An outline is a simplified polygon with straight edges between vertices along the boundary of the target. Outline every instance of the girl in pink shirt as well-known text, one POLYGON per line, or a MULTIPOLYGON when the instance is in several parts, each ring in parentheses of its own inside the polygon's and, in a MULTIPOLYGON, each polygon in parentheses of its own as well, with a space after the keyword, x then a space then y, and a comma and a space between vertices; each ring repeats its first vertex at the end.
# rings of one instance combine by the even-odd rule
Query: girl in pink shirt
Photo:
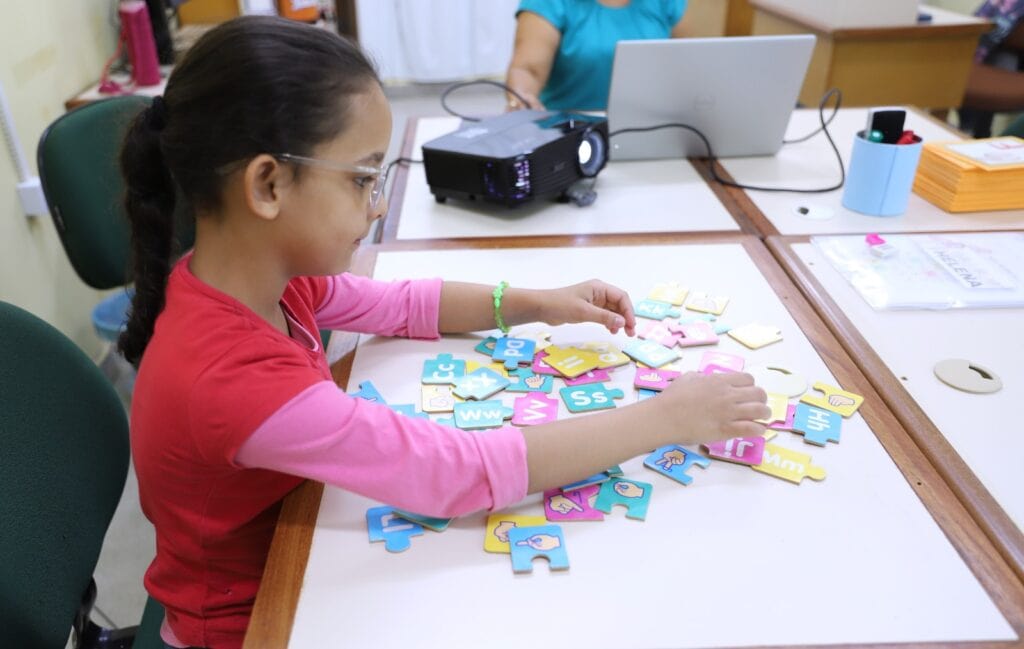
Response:
MULTIPOLYGON (((383 156, 391 136, 391 113, 374 70, 356 46, 327 31, 276 18, 246 17, 223 24, 201 37, 173 72, 164 94, 137 118, 126 137, 121 160, 128 187, 126 202, 131 223, 136 293, 120 349, 139 369, 131 412, 132 447, 143 509, 157 530, 157 554, 146 574, 146 588, 167 610, 162 636, 169 647, 241 647, 282 497, 305 479, 317 479, 420 514, 448 517, 507 506, 536 491, 567 484, 656 447, 759 434, 762 428, 752 420, 769 416, 765 395, 746 374, 680 376, 660 397, 582 420, 569 419, 519 430, 509 427, 479 435, 396 414, 382 405, 347 396, 333 383, 316 330, 326 328, 428 339, 495 327, 492 286, 431 280, 384 283, 344 273, 374 220, 385 213, 383 156), (195 218, 195 249, 172 264, 176 206, 195 218)), ((506 289, 500 309, 507 324, 543 321, 551 325, 590 321, 633 335, 635 320, 629 297, 619 288, 596 281, 551 290, 506 289)))

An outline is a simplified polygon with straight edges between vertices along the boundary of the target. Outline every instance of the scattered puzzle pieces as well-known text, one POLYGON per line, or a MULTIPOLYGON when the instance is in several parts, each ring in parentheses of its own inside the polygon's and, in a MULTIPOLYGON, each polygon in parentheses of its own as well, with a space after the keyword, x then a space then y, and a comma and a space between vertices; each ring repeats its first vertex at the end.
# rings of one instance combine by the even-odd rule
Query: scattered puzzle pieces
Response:
POLYGON ((544 361, 548 354, 545 350, 535 355, 531 369, 534 373, 542 375, 561 376, 559 372, 544 361))
POLYGON ((746 325, 730 329, 727 334, 742 344, 751 349, 758 349, 765 346, 782 340, 781 332, 777 327, 753 323, 746 325))
POLYGON ((820 397, 810 394, 804 395, 800 400, 801 402, 840 414, 844 417, 849 417, 853 415, 863 402, 864 398, 861 396, 822 382, 817 382, 812 386, 815 391, 822 392, 824 396, 820 397))
POLYGON ((464 430, 472 430, 501 427, 505 420, 513 416, 514 410, 503 405, 502 401, 498 400, 465 402, 454 404, 454 419, 457 427, 464 430))
POLYGON ((510 385, 510 381, 493 370, 486 367, 480 367, 457 379, 454 394, 464 399, 484 400, 510 385))
POLYGON ((488 516, 484 543, 484 550, 493 553, 510 553, 509 540, 509 532, 513 529, 519 527, 532 527, 545 525, 548 521, 542 516, 535 516, 497 513, 488 516))
POLYGON ((594 507, 601 485, 595 484, 569 491, 563 491, 559 489, 553 489, 544 492, 544 507, 547 520, 552 521, 600 521, 604 520, 604 514, 594 507))
POLYGON ((570 412, 577 413, 603 409, 615 408, 616 405, 613 400, 625 396, 620 389, 610 389, 601 384, 586 384, 588 385, 561 388, 559 392, 566 406, 570 412))
POLYGON ((687 472, 691 466, 695 465, 704 468, 710 467, 710 461, 702 456, 681 446, 675 445, 669 445, 658 449, 645 459, 644 466, 685 485, 692 483, 693 479, 687 472))
POLYGON ((420 524, 406 520, 396 516, 394 508, 387 506, 380 506, 367 509, 366 518, 370 543, 383 541, 388 552, 402 552, 410 547, 412 537, 423 535, 423 528, 420 524))
POLYGON ((421 408, 423 412, 432 413, 445 413, 453 411, 456 400, 454 395, 452 386, 448 385, 423 385, 421 388, 421 408))
POLYGON ((753 466, 762 464, 766 440, 762 435, 753 437, 739 437, 705 444, 704 447, 710 457, 720 460, 753 466))
POLYGON ((454 359, 450 353, 439 354, 436 358, 425 360, 421 378, 422 384, 454 384, 458 378, 466 374, 466 361, 454 359))
POLYGON ((656 342, 661 345, 670 348, 676 345, 682 334, 671 331, 667 322, 655 321, 644 321, 637 324, 637 336, 642 339, 656 342))
POLYGON ((669 303, 655 300, 645 299, 634 304, 634 314, 639 317, 656 320, 662 320, 666 318, 678 318, 681 314, 681 309, 669 303))
POLYGON ((520 364, 531 364, 535 353, 535 345, 534 341, 525 339, 504 337, 497 340, 492 356, 493 360, 502 362, 507 370, 516 370, 520 364))
POLYGON ((517 398, 513 404, 514 413, 512 419, 512 424, 520 426, 528 426, 551 422, 557 419, 559 401, 543 393, 530 393, 522 397, 517 398))
POLYGON ((811 456, 794 451, 774 444, 766 443, 762 464, 750 467, 756 471, 770 475, 798 484, 806 477, 819 481, 827 477, 824 468, 811 464, 811 456))
POLYGON ((842 424, 842 416, 838 413, 801 403, 796 408, 792 429, 795 432, 803 434, 805 441, 814 445, 824 446, 830 441, 836 443, 840 442, 840 435, 842 424))
POLYGON ((529 367, 520 367, 512 372, 509 379, 512 383, 505 389, 510 392, 542 392, 549 393, 553 389, 554 377, 550 375, 543 375, 537 374, 529 367))
POLYGON ((602 484, 595 504, 595 508, 609 515, 614 505, 624 505, 627 509, 626 517, 641 520, 645 520, 652 492, 654 487, 647 483, 619 478, 613 478, 602 484))
POLYGON ((683 305, 689 290, 676 282, 668 282, 656 284, 649 294, 648 299, 661 302, 665 302, 677 306, 683 305))
POLYGON ((563 348, 552 346, 546 350, 547 355, 543 360, 546 364, 558 371, 563 377, 574 378, 586 372, 597 368, 598 362, 598 355, 594 352, 579 349, 572 347, 563 348))
POLYGON ((692 292, 686 304, 686 309, 693 311, 708 313, 715 315, 721 315, 729 301, 729 298, 720 296, 712 296, 703 292, 692 292))
POLYGON ((512 567, 515 573, 532 573, 533 560, 538 557, 545 557, 548 561, 550 570, 567 570, 569 566, 564 537, 561 527, 557 525, 542 525, 527 527, 516 527, 508 531, 512 567))
POLYGON ((667 388, 671 381, 680 376, 679 372, 669 370, 649 368, 646 369, 637 367, 634 380, 634 386, 639 389, 644 390, 661 391, 667 388))
POLYGON ((359 383, 359 390, 349 394, 349 396, 386 405, 386 402, 377 390, 371 381, 364 381, 359 383))
POLYGON ((663 346, 653 341, 641 340, 634 340, 629 343, 623 351, 626 354, 638 362, 654 368, 659 368, 679 358, 680 354, 676 351, 663 346))
POLYGON ((711 324, 706 322, 694 322, 686 325, 670 326, 680 337, 676 343, 681 347, 688 347, 717 344, 719 339, 711 324))

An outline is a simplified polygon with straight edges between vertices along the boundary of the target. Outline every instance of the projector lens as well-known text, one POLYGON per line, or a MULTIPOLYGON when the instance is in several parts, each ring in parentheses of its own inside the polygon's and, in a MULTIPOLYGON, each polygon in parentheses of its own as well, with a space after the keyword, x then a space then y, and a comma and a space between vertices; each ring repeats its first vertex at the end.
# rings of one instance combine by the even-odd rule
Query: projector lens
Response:
POLYGON ((585 177, 594 177, 604 166, 607 159, 607 145, 602 133, 596 130, 586 130, 582 137, 578 149, 578 162, 580 173, 585 177))

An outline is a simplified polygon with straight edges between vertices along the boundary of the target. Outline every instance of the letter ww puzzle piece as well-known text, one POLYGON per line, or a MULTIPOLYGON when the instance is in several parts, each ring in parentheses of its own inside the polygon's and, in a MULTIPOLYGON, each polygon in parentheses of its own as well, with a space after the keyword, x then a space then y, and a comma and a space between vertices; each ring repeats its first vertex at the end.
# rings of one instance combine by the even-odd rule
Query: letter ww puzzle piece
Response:
POLYGON ((512 566, 515 573, 532 573, 533 560, 538 557, 543 557, 548 560, 550 570, 566 570, 570 567, 565 545, 564 535, 560 526, 556 525, 542 525, 527 527, 515 527, 508 532, 512 566))
POLYGON ((638 362, 653 368, 659 368, 681 357, 677 351, 663 346, 655 342, 646 340, 634 340, 629 343, 623 351, 626 354, 638 362))
POLYGON ((583 487, 577 490, 565 491, 554 489, 545 491, 543 497, 545 513, 547 520, 556 522, 561 521, 600 521, 604 520, 604 514, 593 507, 601 487, 596 484, 583 487))
POLYGON ((505 389, 509 392, 542 392, 549 393, 553 389, 554 377, 550 375, 542 375, 534 373, 530 367, 520 367, 511 373, 509 379, 512 383, 505 389))
POLYGON ((703 373, 708 366, 713 365, 723 369, 739 372, 743 370, 745 363, 744 358, 740 356, 717 351, 706 351, 702 356, 698 366, 698 371, 703 373))
POLYGON ((503 405, 502 400, 487 400, 485 401, 477 401, 457 403, 454 407, 454 413, 455 425, 459 428, 465 430, 472 430, 502 427, 504 420, 513 416, 514 410, 503 405))
POLYGON ((676 282, 657 283, 648 295, 648 299, 667 303, 677 306, 683 305, 689 290, 676 282))
POLYGON ((493 553, 510 553, 509 540, 509 530, 519 527, 544 526, 547 522, 543 516, 535 516, 497 513, 488 515, 484 544, 484 550, 493 553))
POLYGON ((398 509, 393 509, 394 515, 408 521, 420 524, 424 527, 436 532, 444 531, 450 524, 452 520, 451 518, 444 519, 442 518, 429 517, 398 509))
POLYGON ((561 487, 560 490, 564 492, 578 490, 591 485, 598 485, 607 481, 611 478, 623 475, 623 472, 619 464, 602 472, 595 474, 576 482, 561 487))
POLYGON ((421 388, 421 408, 423 412, 432 413, 445 413, 453 411, 456 400, 454 395, 452 386, 448 385, 423 385, 421 388))
POLYGON ((383 541, 388 552, 401 552, 409 548, 411 537, 423 535, 423 527, 419 524, 397 517, 393 508, 388 506, 380 506, 367 509, 366 518, 370 543, 383 541))
POLYGON ((861 396, 822 382, 813 383, 813 390, 823 393, 821 397, 811 394, 807 394, 801 397, 801 402, 840 414, 844 417, 849 417, 853 415, 863 402, 864 398, 861 396))
POLYGON ((548 355, 546 351, 540 351, 535 356, 531 368, 534 373, 542 375, 561 376, 560 372, 547 364, 544 360, 548 355))
POLYGON ((669 370, 637 367, 635 372, 634 385, 637 389, 644 390, 662 391, 668 387, 669 383, 679 376, 679 372, 669 370))
POLYGON ((761 435, 752 437, 739 437, 718 441, 703 445, 709 456, 715 459, 742 464, 754 466, 762 463, 766 441, 761 435))
POLYGON ((733 328, 728 331, 728 335, 747 347, 751 349, 758 349, 772 343, 777 342, 782 340, 782 336, 780 331, 777 327, 755 323, 733 328))
POLYGON ((669 303, 655 300, 645 299, 634 304, 634 312, 635 316, 655 320, 662 320, 666 318, 678 318, 681 314, 681 309, 669 303))
POLYGON ((784 422, 778 422, 778 421, 768 424, 767 428, 775 430, 784 430, 789 431, 793 430, 796 410, 797 406, 792 404, 788 404, 786 418, 784 422))
POLYGON ((443 353, 432 359, 425 360, 421 380, 422 384, 444 384, 448 385, 455 384, 457 379, 466 374, 466 361, 455 359, 448 353, 443 353))
POLYGON ((563 379, 564 384, 570 387, 594 383, 600 383, 610 379, 610 375, 605 369, 595 369, 584 373, 575 378, 570 379, 568 378, 563 379))
POLYGON ((675 445, 660 447, 645 459, 644 466, 685 485, 692 483, 693 479, 687 472, 691 466, 695 465, 705 469, 710 465, 710 461, 702 456, 681 446, 675 445))
POLYGON ((693 311, 708 313, 715 315, 721 315, 729 301, 729 297, 713 296, 703 292, 692 292, 686 303, 686 309, 693 311))
POLYGON ((792 429, 795 432, 803 434, 805 442, 821 446, 825 446, 829 441, 839 443, 842 424, 842 416, 837 413, 801 403, 796 408, 792 429))
POLYGON ((603 409, 615 408, 616 405, 613 400, 625 396, 620 389, 610 389, 601 384, 589 384, 581 386, 561 388, 559 392, 563 400, 570 412, 577 413, 603 409))
POLYGON ((759 419, 755 421, 766 425, 777 422, 784 422, 786 418, 788 405, 788 401, 787 396, 768 392, 767 395, 767 404, 770 409, 771 413, 767 419, 759 419))
POLYGON ((394 405, 388 405, 389 408, 395 412, 409 417, 429 419, 429 416, 425 413, 417 412, 414 404, 398 404, 394 405))
POLYGON ((660 321, 644 321, 637 324, 637 336, 642 339, 656 342, 661 345, 670 348, 676 345, 682 335, 671 331, 668 323, 660 321))
POLYGON ((782 394, 788 397, 796 397, 802 395, 807 389, 807 380, 800 374, 790 370, 778 363, 773 363, 766 365, 749 366, 746 371, 753 376, 756 385, 770 393, 782 394))
POLYGON ((615 346, 608 342, 588 342, 579 346, 580 349, 594 352, 598 354, 598 369, 606 369, 625 365, 630 362, 630 358, 624 354, 615 346))
POLYGON ((644 521, 653 489, 653 486, 647 483, 619 478, 613 478, 602 484, 595 504, 595 508, 609 515, 614 505, 624 505, 627 509, 626 517, 644 521))
POLYGON ((762 464, 750 467, 756 471, 770 475, 798 484, 806 477, 816 480, 823 480, 826 476, 825 469, 811 464, 811 456, 794 451, 774 444, 768 443, 765 448, 762 464))
POLYGON ((377 390, 371 381, 364 381, 359 383, 359 390, 349 394, 349 396, 386 405, 386 402, 377 390))
POLYGON ((563 348, 552 346, 546 350, 547 356, 543 359, 545 363, 559 372, 563 377, 574 378, 586 372, 597 368, 598 362, 598 355, 594 352, 579 349, 572 347, 563 348))
POLYGON ((540 351, 545 349, 552 344, 549 340, 553 333, 539 330, 521 329, 523 330, 512 330, 510 337, 531 340, 535 342, 535 351, 540 351))
POLYGON ((493 370, 486 367, 480 367, 457 379, 456 385, 453 391, 456 396, 465 399, 483 400, 497 393, 509 385, 510 381, 493 370))
POLYGON ((680 347, 690 347, 717 344, 719 339, 711 324, 704 322, 695 322, 684 325, 670 325, 670 328, 680 336, 677 343, 680 347))
POLYGON ((492 359, 503 363, 507 370, 515 370, 520 364, 531 365, 535 352, 535 342, 531 340, 507 337, 502 337, 497 340, 493 354, 492 359))
POLYGON ((512 418, 512 424, 520 426, 530 426, 555 421, 558 414, 558 400, 542 393, 530 393, 516 399, 513 404, 514 414, 512 418))

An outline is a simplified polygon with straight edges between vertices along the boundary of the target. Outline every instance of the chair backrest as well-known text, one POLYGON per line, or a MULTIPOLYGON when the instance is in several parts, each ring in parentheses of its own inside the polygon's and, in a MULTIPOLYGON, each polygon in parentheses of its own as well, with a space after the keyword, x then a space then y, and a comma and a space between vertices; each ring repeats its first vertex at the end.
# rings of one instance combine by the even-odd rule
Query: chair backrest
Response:
POLYGON ((129 461, 128 425, 125 410, 113 388, 92 361, 58 330, 21 309, 0 301, 0 551, 0 627, 3 637, 26 649, 64 647, 72 624, 97 562, 102 542, 124 487, 129 461))

